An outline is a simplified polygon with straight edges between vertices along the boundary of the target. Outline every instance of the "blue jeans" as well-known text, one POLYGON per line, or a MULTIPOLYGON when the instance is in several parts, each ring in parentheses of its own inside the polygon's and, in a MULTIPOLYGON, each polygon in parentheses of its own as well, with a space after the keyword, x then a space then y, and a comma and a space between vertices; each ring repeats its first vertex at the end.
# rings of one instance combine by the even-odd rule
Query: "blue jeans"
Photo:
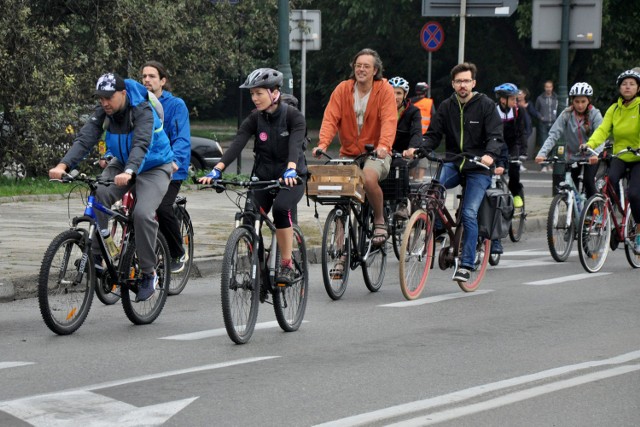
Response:
MULTIPOLYGON (((491 183, 491 176, 480 173, 465 172, 464 177, 466 178, 465 189, 462 211, 462 223, 464 228, 463 237, 463 245, 461 267, 469 269, 474 269, 475 263, 476 247, 478 238, 478 229, 477 216, 480 205, 487 189, 491 183)), ((443 167, 439 180, 448 190, 461 184, 462 174, 454 163, 445 163, 443 167)))

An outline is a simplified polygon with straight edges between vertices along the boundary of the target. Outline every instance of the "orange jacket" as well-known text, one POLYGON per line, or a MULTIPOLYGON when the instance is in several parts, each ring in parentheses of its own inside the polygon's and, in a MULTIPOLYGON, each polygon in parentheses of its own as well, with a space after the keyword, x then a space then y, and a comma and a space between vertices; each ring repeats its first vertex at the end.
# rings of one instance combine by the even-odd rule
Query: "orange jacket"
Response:
POLYGON ((424 135, 427 131, 430 124, 433 108, 433 100, 425 97, 417 101, 412 104, 420 109, 422 117, 422 134, 424 135))
POLYGON ((318 146, 325 151, 337 133, 341 142, 340 156, 354 157, 365 151, 364 144, 372 144, 377 148, 382 145, 390 153, 394 142, 397 124, 397 111, 393 89, 386 79, 374 81, 367 105, 362 129, 359 136, 354 108, 354 92, 355 80, 350 79, 340 83, 334 90, 325 111, 319 135, 319 141, 318 146))

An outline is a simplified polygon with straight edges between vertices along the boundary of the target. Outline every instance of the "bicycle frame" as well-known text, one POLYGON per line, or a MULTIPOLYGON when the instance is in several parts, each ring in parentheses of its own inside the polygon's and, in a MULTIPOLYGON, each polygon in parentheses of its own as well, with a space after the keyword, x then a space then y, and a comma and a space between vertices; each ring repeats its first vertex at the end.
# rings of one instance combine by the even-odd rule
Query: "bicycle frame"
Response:
MULTIPOLYGON (((370 213, 371 208, 368 201, 360 205, 350 199, 347 205, 337 205, 348 213, 348 220, 344 221, 346 229, 344 231, 349 237, 351 241, 352 254, 350 267, 353 271, 360 265, 366 261, 371 248, 371 241, 369 241, 369 245, 365 247, 367 235, 367 231, 364 226, 365 220, 370 213), (357 231, 353 221, 354 218, 357 226, 357 231), (358 212, 358 206, 360 206, 360 212, 358 212)), ((345 212, 339 211, 335 214, 339 216, 345 216, 345 212)))

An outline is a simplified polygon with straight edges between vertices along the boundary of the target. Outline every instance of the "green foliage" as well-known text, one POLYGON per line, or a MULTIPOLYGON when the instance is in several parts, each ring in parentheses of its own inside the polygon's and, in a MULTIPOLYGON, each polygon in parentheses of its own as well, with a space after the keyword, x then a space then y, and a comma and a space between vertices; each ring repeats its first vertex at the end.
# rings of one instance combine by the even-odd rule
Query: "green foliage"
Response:
POLYGON ((57 182, 50 182, 45 178, 28 178, 25 180, 16 180, 7 178, 0 176, 0 197, 5 197, 21 195, 32 195, 55 194, 66 194, 69 189, 57 182))

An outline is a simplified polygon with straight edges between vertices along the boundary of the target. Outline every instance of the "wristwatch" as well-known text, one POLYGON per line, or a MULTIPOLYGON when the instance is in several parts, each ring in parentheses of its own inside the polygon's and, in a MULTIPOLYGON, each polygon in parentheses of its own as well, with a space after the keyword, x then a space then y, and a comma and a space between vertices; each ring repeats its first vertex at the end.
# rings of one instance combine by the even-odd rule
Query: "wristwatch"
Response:
POLYGON ((134 171, 130 168, 127 169, 123 172, 126 173, 132 176, 134 175, 134 171))

